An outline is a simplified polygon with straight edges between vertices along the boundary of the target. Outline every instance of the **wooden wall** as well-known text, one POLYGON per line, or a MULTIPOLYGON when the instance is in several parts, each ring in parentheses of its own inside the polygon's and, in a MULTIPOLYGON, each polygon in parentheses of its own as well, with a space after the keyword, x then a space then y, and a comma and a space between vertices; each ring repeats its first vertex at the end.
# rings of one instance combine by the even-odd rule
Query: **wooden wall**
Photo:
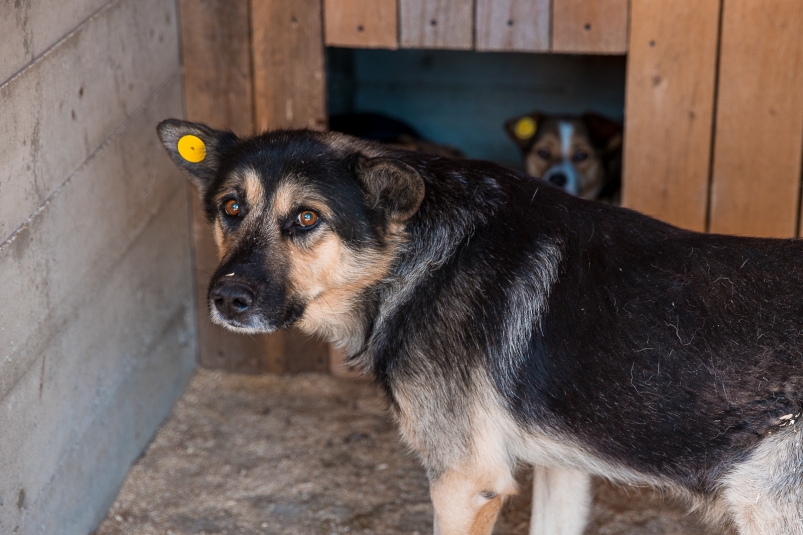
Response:
MULTIPOLYGON (((646 0, 180 0, 187 117, 245 134, 278 126, 326 128, 324 47, 450 49, 454 50, 540 52, 628 56, 626 95, 623 204, 688 229, 765 236, 794 236, 800 233, 801 154, 803 147, 803 5, 797 0, 680 0, 669 2, 646 0)), ((277 372, 325 368, 326 348, 291 332, 264 337, 240 337, 209 325, 202 305, 199 309, 201 361, 204 365, 239 370, 277 372)), ((195 202, 194 239, 198 274, 197 297, 205 302, 206 278, 215 265, 214 249, 195 202)))
MULTIPOLYGON (((179 0, 185 100, 188 119, 247 135, 273 128, 296 127, 325 128, 327 122, 325 102, 324 55, 321 0, 179 0)), ((328 369, 329 350, 326 345, 311 339, 294 330, 282 331, 270 335, 250 336, 233 333, 212 324, 208 319, 207 296, 208 281, 217 265, 217 253, 210 229, 203 216, 198 197, 193 193, 193 238, 195 246, 196 286, 199 333, 199 361, 203 366, 251 373, 270 372, 324 371, 328 369)))
POLYGON ((797 0, 762 2, 758 0, 681 0, 670 2, 631 0, 626 116, 623 204, 680 226, 701 231, 769 237, 792 237, 800 235, 801 160, 803 149, 803 4, 797 0))
POLYGON ((325 43, 330 46, 374 48, 416 48, 497 51, 554 52, 593 54, 625 54, 627 42, 628 0, 325 0, 325 43))
POLYGON ((172 406, 195 367, 196 329, 191 273, 188 186, 160 145, 154 126, 164 117, 183 116, 177 14, 173 0, 64 0, 60 2, 0 2, 0 199, 0 433, 0 533, 88 533, 103 518, 128 470, 172 406))

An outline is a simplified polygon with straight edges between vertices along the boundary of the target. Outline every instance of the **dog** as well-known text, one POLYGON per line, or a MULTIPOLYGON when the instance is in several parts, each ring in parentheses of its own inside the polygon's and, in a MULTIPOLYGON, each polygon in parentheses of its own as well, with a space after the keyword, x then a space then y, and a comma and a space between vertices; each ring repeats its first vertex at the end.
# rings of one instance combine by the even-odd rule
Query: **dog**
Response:
POLYGON ((544 179, 574 195, 591 200, 599 200, 619 205, 621 187, 622 131, 621 125, 598 114, 588 113, 580 116, 562 115, 549 115, 535 111, 528 114, 511 118, 504 123, 505 131, 522 152, 526 172, 532 176, 544 179))
POLYGON ((589 475, 676 492, 743 535, 770 534, 803 535, 803 243, 799 240, 762 239, 702 234, 679 229, 633 211, 575 197, 551 184, 488 162, 453 159, 394 149, 334 133, 282 130, 247 138, 172 118, 159 124, 157 133, 171 158, 197 188, 220 250, 220 265, 211 278, 208 303, 211 321, 241 333, 265 333, 294 325, 345 348, 350 363, 370 374, 383 387, 402 436, 425 466, 435 511, 436 535, 489 535, 505 497, 517 492, 513 471, 518 464, 536 465, 532 534, 581 534, 589 512, 589 475))

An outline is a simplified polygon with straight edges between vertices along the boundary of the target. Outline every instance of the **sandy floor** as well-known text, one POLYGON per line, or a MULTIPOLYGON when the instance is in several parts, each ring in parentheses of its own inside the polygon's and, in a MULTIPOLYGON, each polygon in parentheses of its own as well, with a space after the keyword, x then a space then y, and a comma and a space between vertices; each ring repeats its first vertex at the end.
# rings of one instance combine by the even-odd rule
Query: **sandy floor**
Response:
MULTIPOLYGON (((156 534, 235 534, 328 535, 338 533, 366 533, 386 535, 431 533, 432 510, 428 500, 426 479, 414 456, 405 451, 386 413, 384 401, 372 385, 320 375, 274 376, 243 376, 200 370, 144 455, 134 464, 108 516, 96 531, 97 535, 156 534)), ((622 489, 598 481, 592 522, 586 533, 642 535, 647 534, 687 535, 720 534, 683 509, 650 490, 622 489)), ((530 495, 526 492, 507 502, 495 534, 526 534, 530 495)))

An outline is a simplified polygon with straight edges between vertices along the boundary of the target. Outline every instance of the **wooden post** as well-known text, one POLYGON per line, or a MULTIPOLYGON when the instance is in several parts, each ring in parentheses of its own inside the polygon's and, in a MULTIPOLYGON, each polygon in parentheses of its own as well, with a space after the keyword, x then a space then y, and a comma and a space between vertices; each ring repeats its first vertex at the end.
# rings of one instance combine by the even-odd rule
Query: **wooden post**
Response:
MULTIPOLYGON (((184 99, 187 119, 208 124, 212 127, 230 129, 241 135, 250 135, 253 131, 251 67, 247 0, 179 0, 184 84, 184 99)), ((195 258, 199 361, 203 366, 245 372, 284 371, 282 335, 256 336, 251 337, 233 333, 211 323, 208 316, 207 293, 209 278, 217 265, 217 249, 210 229, 205 220, 198 196, 192 192, 192 225, 195 258)))
POLYGON ((711 232, 771 237, 791 237, 797 234, 803 139, 803 4, 798 0, 774 0, 770 2, 755 0, 724 0, 722 19, 722 31, 710 221, 711 232))
POLYGON ((310 128, 322 130, 327 127, 326 98, 325 84, 322 0, 250 0, 253 65, 255 128, 258 132, 278 128, 310 128))
MULTIPOLYGON (((321 130, 327 128, 326 91, 324 64, 323 0, 250 0, 255 130, 259 132, 279 128, 309 128, 321 130)), ((327 344, 311 339, 293 328, 279 333, 283 337, 284 371, 325 371, 329 369, 329 350, 327 344)))
POLYGON ((324 0, 325 37, 326 45, 333 46, 363 48, 383 48, 394 49, 398 48, 398 33, 397 0, 324 0))
POLYGON ((539 52, 548 51, 550 47, 550 12, 552 0, 477 0, 476 13, 476 49, 484 51, 522 51, 539 52))
POLYGON ((628 0, 553 0, 552 29, 552 52, 600 54, 623 54, 627 52, 628 0))
POLYGON ((647 0, 632 0, 626 92, 623 197, 623 205, 682 227, 702 231, 706 229, 716 61, 719 26, 720 0, 675 0, 662 2, 647 0))

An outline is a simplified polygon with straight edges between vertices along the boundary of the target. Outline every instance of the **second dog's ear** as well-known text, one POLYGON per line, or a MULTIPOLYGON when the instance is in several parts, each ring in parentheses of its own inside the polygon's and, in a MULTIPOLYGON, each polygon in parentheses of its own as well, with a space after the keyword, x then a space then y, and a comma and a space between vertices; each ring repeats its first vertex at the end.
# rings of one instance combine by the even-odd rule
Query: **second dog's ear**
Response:
POLYGON ((622 138, 623 129, 621 125, 610 119, 594 113, 585 113, 582 118, 588 128, 589 136, 594 144, 605 153, 610 153, 622 147, 622 138))
POLYGON ((509 137, 518 145, 521 150, 526 152, 532 145, 544 117, 543 113, 535 111, 528 114, 511 118, 504 123, 504 128, 509 137))
POLYGON ((392 158, 361 158, 357 161, 356 172, 368 197, 368 203, 373 208, 378 208, 385 211, 391 221, 399 223, 405 222, 417 212, 424 197, 425 188, 423 179, 417 171, 409 165, 399 160, 392 158))
POLYGON ((204 125, 176 119, 168 119, 158 124, 157 131, 162 143, 175 164, 185 172, 202 197, 217 174, 222 157, 239 139, 231 132, 215 130, 204 125))

